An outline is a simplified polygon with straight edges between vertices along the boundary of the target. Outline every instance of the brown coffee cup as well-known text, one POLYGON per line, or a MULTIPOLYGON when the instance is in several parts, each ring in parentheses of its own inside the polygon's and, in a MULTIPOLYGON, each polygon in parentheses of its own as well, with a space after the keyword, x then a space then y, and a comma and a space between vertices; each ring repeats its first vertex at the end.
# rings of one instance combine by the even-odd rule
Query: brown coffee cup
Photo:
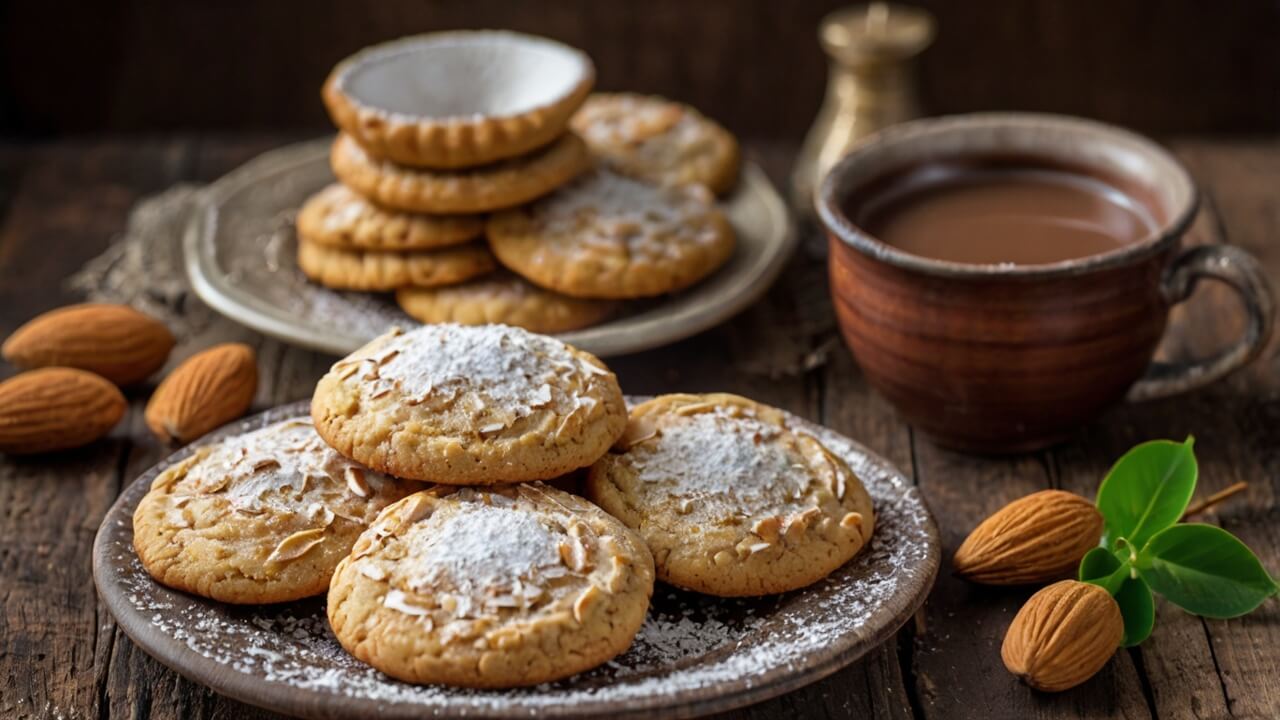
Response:
POLYGON ((931 118, 898 125, 868 138, 835 166, 822 183, 814 205, 829 235, 831 292, 842 334, 870 384, 889 399, 907 421, 948 447, 986 453, 1027 451, 1056 443, 1124 397, 1136 401, 1169 396, 1208 384, 1249 363, 1264 347, 1272 330, 1275 300, 1259 263, 1242 249, 1221 245, 1179 247, 1197 209, 1197 191, 1189 174, 1167 151, 1148 139, 1114 126, 1062 116, 1010 113, 931 118), (1126 194, 1146 207, 1159 229, 1149 237, 1104 253, 1042 265, 964 264, 912 255, 879 241, 853 222, 843 209, 888 173, 940 159, 987 154, 1039 158, 1116 179, 1126 194), (1200 278, 1224 281, 1241 295, 1248 319, 1244 337, 1215 357, 1184 363, 1151 362, 1172 306, 1188 298, 1200 278))

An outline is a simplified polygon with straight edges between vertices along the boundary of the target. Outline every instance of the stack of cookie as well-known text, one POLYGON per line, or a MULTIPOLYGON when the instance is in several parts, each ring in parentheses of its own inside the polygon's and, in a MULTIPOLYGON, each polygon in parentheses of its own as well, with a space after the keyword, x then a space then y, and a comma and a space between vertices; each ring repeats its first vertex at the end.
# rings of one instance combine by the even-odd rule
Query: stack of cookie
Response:
POLYGON ((339 290, 394 291, 402 310, 421 322, 504 323, 553 334, 588 326, 609 318, 620 300, 649 297, 685 289, 724 264, 733 252, 734 234, 713 196, 728 191, 736 181, 739 161, 737 143, 726 130, 688 107, 659 98, 630 95, 588 95, 595 77, 591 61, 581 52, 552 41, 513 33, 485 31, 418 36, 369 48, 338 64, 324 86, 323 99, 341 133, 332 147, 331 165, 339 181, 309 199, 298 215, 299 267, 313 281, 339 290))
POLYGON ((685 589, 718 596, 749 596, 797 590, 821 579, 856 555, 870 540, 875 517, 867 493, 848 465, 781 411, 732 395, 664 395, 628 411, 616 377, 600 360, 549 337, 506 326, 441 324, 382 336, 334 365, 315 387, 310 418, 291 419, 205 447, 160 474, 134 515, 135 547, 149 573, 166 585, 232 603, 278 602, 328 592, 327 614, 334 634, 349 653, 394 677, 412 682, 484 687, 528 686, 582 672, 625 651, 644 622, 656 578, 685 589), (585 498, 551 485, 586 467, 585 498))

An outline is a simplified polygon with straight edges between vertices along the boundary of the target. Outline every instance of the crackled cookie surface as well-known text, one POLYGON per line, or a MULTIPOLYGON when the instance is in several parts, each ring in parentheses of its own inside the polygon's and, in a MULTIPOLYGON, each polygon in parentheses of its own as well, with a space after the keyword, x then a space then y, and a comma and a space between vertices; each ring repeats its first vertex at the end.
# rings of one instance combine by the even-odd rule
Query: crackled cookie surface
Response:
POLYGON ((335 182, 309 198, 300 209, 297 220, 297 228, 300 238, 313 243, 347 249, 380 250, 423 250, 456 245, 478 237, 483 231, 483 220, 480 216, 457 215, 424 215, 380 208, 343 185, 335 182))
POLYGON ((739 145, 728 131, 689 106, 659 97, 625 93, 591 95, 572 119, 572 126, 586 141, 594 153, 622 173, 660 184, 701 183, 720 195, 726 192, 736 183, 740 160, 739 145))
POLYGON ((615 376, 596 358, 552 338, 501 325, 470 326, 444 324, 424 326, 407 333, 394 329, 335 364, 318 383, 311 406, 318 432, 339 452, 391 475, 454 485, 476 485, 548 479, 591 464, 620 436, 626 424, 626 408, 615 376))
POLYGON ((328 288, 367 291, 389 291, 404 287, 432 287, 461 282, 490 272, 497 266, 494 257, 487 247, 479 242, 437 249, 400 252, 347 249, 314 243, 301 238, 298 248, 298 266, 308 278, 328 288))
POLYGON ((420 484, 386 477, 342 457, 321 440, 307 417, 277 423, 206 447, 160 474, 134 513, 134 545, 146 570, 162 584, 226 603, 266 603, 290 601, 323 593, 337 564, 384 507, 422 488, 420 484))
POLYGON ((600 167, 546 198, 528 206, 495 214, 486 225, 491 247, 503 265, 540 286, 574 297, 616 299, 652 296, 683 289, 708 275, 728 260, 734 248, 734 232, 706 189, 697 185, 661 187, 624 176, 600 167))
POLYGON ((423 323, 438 323, 455 322, 467 325, 506 324, 541 333, 560 333, 597 324, 610 315, 616 304, 610 301, 573 298, 538 287, 509 272, 500 272, 460 284, 438 288, 406 288, 397 292, 396 301, 408 315, 423 323))
POLYGON ((585 500, 539 483, 493 488, 438 488, 413 495, 389 508, 360 538, 349 557, 338 566, 328 597, 327 612, 336 637, 348 652, 391 676, 410 682, 483 687, 515 687, 564 678, 600 664, 626 650, 644 620, 654 583, 653 562, 642 541, 626 527, 585 500))
POLYGON ((345 134, 339 136, 332 149, 330 158, 333 171, 343 183, 381 205, 411 212, 447 214, 484 212, 523 204, 548 193, 566 183, 589 167, 591 159, 585 143, 570 131, 551 143, 528 154, 490 164, 455 170, 434 170, 407 168, 371 158, 358 144, 345 134))
POLYGON ((627 431, 612 451, 589 469, 586 496, 643 536, 655 559, 659 579, 690 590, 721 596, 751 596, 794 590, 818 581, 856 555, 869 542, 875 521, 870 499, 863 485, 846 464, 800 428, 784 412, 731 394, 663 395, 633 408, 627 431))

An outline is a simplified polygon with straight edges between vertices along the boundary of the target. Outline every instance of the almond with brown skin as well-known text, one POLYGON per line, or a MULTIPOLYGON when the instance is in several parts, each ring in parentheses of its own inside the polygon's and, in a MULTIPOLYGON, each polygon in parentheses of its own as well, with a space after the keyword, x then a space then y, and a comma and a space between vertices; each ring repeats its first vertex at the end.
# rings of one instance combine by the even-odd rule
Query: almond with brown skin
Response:
POLYGON ((1103 531, 1104 520, 1094 505, 1078 495, 1058 490, 1046 490, 1029 495, 1009 504, 979 524, 957 550, 953 560, 954 571, 957 575, 974 582, 992 585, 1014 585, 1047 582, 1071 576, 1086 553, 1098 545, 1103 531))
POLYGON ((98 375, 74 368, 52 367, 21 373, 0 384, 0 453, 27 454, 69 449, 87 444, 103 436, 115 426, 127 409, 127 402, 117 387, 98 375))
POLYGON ((1122 642, 1124 627, 1121 611, 1112 596, 1099 586, 1072 580, 1064 580, 1046 587, 1033 595, 1016 615, 1007 632, 1001 648, 1002 659, 1008 670, 1032 687, 1043 691, 1058 692, 1079 685, 1101 670, 1122 642))
POLYGON ((166 327, 154 319, 127 306, 110 304, 79 304, 56 309, 38 316, 17 329, 0 348, 0 352, 6 360, 21 368, 64 366, 88 370, 122 386, 143 380, 163 366, 174 344, 174 338, 166 327))
POLYGON ((147 405, 145 415, 146 424, 156 436, 166 442, 186 443, 227 422, 243 415, 250 405, 257 388, 257 370, 255 352, 248 346, 237 342, 215 346, 190 357, 171 372, 159 385, 147 405))

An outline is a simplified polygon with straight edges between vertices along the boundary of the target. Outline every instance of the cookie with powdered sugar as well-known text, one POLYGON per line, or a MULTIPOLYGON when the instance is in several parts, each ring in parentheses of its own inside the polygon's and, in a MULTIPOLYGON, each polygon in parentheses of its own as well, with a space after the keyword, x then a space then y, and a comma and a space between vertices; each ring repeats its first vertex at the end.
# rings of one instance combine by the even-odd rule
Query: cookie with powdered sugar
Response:
POLYGON ((363 467, 339 455, 318 437, 309 418, 296 418, 232 437, 202 449, 160 474, 133 514, 134 546, 145 569, 162 584, 223 602, 245 604, 284 602, 324 593, 336 565, 349 553, 357 538, 387 505, 423 488, 420 484, 388 477, 363 467))
POLYGON ((408 333, 394 329, 336 363, 318 383, 312 401, 312 413, 318 433, 338 451, 366 465, 395 476, 454 485, 482 485, 549 479, 588 465, 604 454, 626 427, 626 407, 615 376, 599 359, 553 338, 502 325, 469 326, 442 324, 424 326, 408 333))
POLYGON ((874 514, 868 493, 847 464, 801 428, 785 412, 730 394, 664 395, 634 407, 626 432, 611 452, 590 468, 586 485, 587 497, 642 535, 654 556, 659 579, 683 588, 716 596, 752 596, 783 592, 809 586, 843 565, 867 545, 873 532, 874 514))
POLYGON ((561 333, 597 324, 611 315, 617 304, 611 301, 573 298, 538 287, 509 272, 503 271, 463 283, 439 288, 404 288, 396 292, 397 303, 405 313, 422 323, 437 323, 454 322, 467 325, 505 324, 540 333, 561 333))
POLYGON ((684 289, 707 276, 731 258, 735 242, 734 231, 707 189, 699 185, 661 187, 630 178, 603 167, 585 175, 550 196, 525 207, 498 213, 489 218, 486 231, 492 249, 502 265, 540 286, 575 298, 620 299, 653 296, 684 289))
POLYGON ((457 245, 479 237, 483 231, 484 221, 480 215, 432 215, 403 212, 379 207, 343 185, 335 182, 308 198, 300 209, 297 218, 297 230, 300 238, 311 243, 351 250, 399 251, 432 249, 457 245))
POLYGON ((654 563, 642 540, 618 521, 581 498, 538 483, 500 487, 455 489, 440 487, 413 495, 389 508, 358 540, 349 558, 339 564, 328 595, 327 612, 335 636, 349 653, 391 676, 409 682, 492 688, 532 685, 573 675, 605 662, 626 650, 644 621, 654 583, 654 563))
POLYGON ((701 183, 718 194, 726 193, 736 183, 740 162, 739 146, 732 134, 691 107, 659 97, 627 93, 598 93, 590 96, 571 121, 572 126, 586 141, 594 154, 622 173, 659 184, 701 183))

